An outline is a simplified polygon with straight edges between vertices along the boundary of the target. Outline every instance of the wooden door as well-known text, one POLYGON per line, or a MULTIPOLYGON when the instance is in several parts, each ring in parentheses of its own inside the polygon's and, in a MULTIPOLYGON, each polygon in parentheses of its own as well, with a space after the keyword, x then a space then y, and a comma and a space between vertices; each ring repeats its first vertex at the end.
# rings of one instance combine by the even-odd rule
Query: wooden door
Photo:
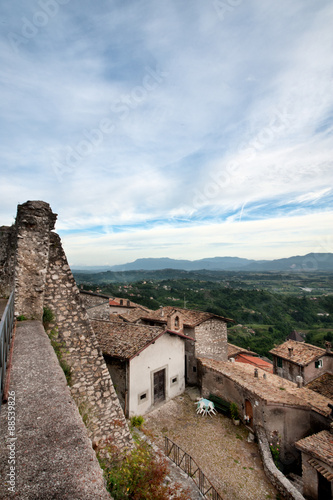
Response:
POLYGON ((157 403, 165 400, 165 369, 163 369, 159 371, 154 373, 154 403, 157 403))

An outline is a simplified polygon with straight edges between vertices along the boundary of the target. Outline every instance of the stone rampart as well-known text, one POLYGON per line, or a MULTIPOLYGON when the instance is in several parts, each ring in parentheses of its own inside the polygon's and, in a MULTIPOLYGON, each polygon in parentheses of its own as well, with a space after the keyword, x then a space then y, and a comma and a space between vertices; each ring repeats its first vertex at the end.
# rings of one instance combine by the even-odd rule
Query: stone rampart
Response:
POLYGON ((13 289, 14 285, 15 252, 16 248, 16 230, 15 226, 7 227, 9 226, 1 226, 0 229, 0 297, 8 297, 13 289))
POLYGON ((118 447, 123 448, 131 445, 131 438, 123 412, 121 408, 100 348, 90 323, 88 315, 84 307, 77 287, 69 266, 58 235, 52 232, 50 241, 49 264, 46 282, 45 299, 44 304, 55 313, 59 338, 65 345, 65 352, 64 356, 72 371, 72 383, 71 392, 87 425, 88 431, 91 438, 96 441, 104 440, 113 435, 118 447))
POLYGON ((40 201, 30 201, 20 206, 19 204, 16 221, 16 234, 17 240, 16 247, 15 270, 15 308, 17 315, 23 315, 28 318, 42 320, 45 283, 48 266, 50 232, 54 227, 57 214, 53 214, 50 207, 47 203, 40 201))
POLYGON ((67 261, 59 236, 52 231, 56 218, 48 204, 42 201, 29 201, 19 206, 15 225, 10 228, 2 227, 0 233, 0 272, 2 276, 0 294, 15 287, 15 316, 23 315, 27 318, 41 320, 45 306, 55 314, 54 332, 58 335, 58 340, 62 345, 63 356, 70 367, 72 380, 71 393, 77 404, 87 428, 89 437, 97 443, 109 438, 119 449, 132 448, 133 442, 127 424, 106 365, 90 323, 89 318, 67 261))

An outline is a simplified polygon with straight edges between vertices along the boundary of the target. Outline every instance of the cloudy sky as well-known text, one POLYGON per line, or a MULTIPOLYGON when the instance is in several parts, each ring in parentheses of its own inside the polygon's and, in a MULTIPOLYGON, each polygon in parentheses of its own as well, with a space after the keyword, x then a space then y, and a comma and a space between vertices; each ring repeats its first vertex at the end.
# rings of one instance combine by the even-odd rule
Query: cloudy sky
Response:
POLYGON ((333 207, 332 130, 333 2, 329 0, 117 0, 11 0, 0 5, 0 116, 0 224, 12 224, 17 204, 36 199, 47 201, 58 215, 57 230, 61 236, 70 263, 76 265, 120 264, 144 257, 198 258, 224 256, 270 259, 316 252, 333 252, 333 207))

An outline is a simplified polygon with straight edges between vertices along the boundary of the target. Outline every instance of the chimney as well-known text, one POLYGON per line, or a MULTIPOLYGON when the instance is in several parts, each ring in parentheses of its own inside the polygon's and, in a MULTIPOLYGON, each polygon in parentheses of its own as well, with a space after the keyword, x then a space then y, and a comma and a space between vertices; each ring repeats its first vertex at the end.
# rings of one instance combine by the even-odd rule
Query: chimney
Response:
POLYGON ((254 370, 254 377, 257 378, 258 378, 258 370, 256 367, 254 370))
POLYGON ((299 375, 297 377, 296 375, 296 379, 297 387, 299 388, 303 387, 303 377, 299 375))
POLYGON ((331 343, 327 341, 325 343, 326 353, 331 353, 331 343))
POLYGON ((164 315, 164 313, 163 306, 160 306, 160 314, 162 318, 164 315))
POLYGON ((293 354, 293 347, 288 347, 289 356, 290 358, 293 354))

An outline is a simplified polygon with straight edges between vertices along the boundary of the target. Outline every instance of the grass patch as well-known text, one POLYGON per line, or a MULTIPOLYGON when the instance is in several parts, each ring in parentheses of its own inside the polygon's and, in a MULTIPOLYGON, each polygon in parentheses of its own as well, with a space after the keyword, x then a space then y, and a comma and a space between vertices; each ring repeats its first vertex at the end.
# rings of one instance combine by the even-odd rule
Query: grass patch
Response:
POLYGON ((25 321, 29 319, 23 315, 19 315, 16 319, 18 320, 16 321, 25 321))
POLYGON ((58 336, 58 333, 56 329, 52 329, 48 334, 51 344, 55 352, 58 359, 60 365, 65 375, 66 379, 68 385, 71 386, 72 381, 71 380, 71 368, 68 364, 63 358, 63 350, 65 346, 63 342, 57 340, 58 336))

